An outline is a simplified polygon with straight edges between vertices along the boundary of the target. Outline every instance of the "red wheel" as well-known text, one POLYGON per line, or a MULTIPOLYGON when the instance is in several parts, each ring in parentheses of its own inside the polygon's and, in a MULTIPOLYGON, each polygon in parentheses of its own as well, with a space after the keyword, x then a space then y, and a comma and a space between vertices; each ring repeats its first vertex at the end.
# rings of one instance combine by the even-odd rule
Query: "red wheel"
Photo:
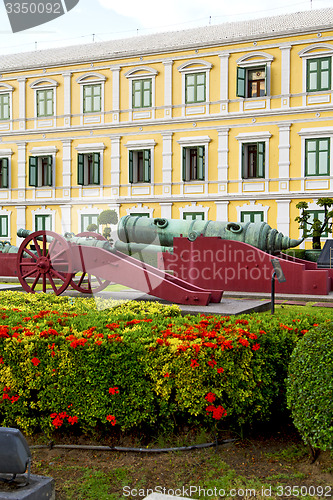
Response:
MULTIPOLYGON (((97 293, 105 289, 110 283, 110 281, 102 279, 89 273, 85 271, 78 273, 72 275, 72 279, 70 285, 76 290, 82 293, 91 294, 97 293)), ((98 233, 86 231, 75 235, 78 237, 90 237, 98 240, 107 241, 106 238, 98 233)), ((84 262, 81 268, 85 269, 84 262)))
POLYGON ((42 291, 45 292, 49 289, 52 289, 56 295, 60 295, 68 286, 72 277, 72 257, 70 248, 66 240, 61 236, 51 231, 37 231, 29 235, 22 243, 18 251, 17 266, 17 272, 19 280, 24 290, 28 292, 35 293, 37 284, 42 284, 42 291), (32 283, 28 282, 31 278, 33 279, 32 283))

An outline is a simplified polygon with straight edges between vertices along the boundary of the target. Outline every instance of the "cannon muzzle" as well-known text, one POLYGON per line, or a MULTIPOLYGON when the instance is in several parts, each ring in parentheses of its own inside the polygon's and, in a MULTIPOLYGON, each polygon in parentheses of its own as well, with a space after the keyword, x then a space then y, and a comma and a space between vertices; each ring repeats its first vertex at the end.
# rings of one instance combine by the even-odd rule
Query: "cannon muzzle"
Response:
POLYGON ((191 221, 171 219, 157 218, 153 219, 128 215, 120 219, 118 226, 118 238, 125 243, 141 243, 172 247, 174 237, 184 236, 193 241, 200 235, 208 237, 219 237, 226 240, 235 240, 249 244, 264 251, 272 254, 285 249, 298 246, 304 239, 292 239, 273 229, 266 222, 256 223, 241 223, 195 220, 191 221))

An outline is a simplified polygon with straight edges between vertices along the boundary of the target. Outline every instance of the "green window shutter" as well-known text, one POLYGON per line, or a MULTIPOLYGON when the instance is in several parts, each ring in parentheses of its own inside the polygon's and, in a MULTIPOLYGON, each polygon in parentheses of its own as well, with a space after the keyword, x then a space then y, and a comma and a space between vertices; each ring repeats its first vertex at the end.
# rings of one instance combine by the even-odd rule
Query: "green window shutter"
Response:
POLYGON ((186 162, 187 152, 186 148, 183 148, 183 153, 182 170, 182 178, 184 182, 187 181, 186 168, 186 162))
POLYGON ((47 184, 48 186, 52 186, 53 182, 52 176, 53 158, 51 155, 47 157, 47 184))
POLYGON ((198 180, 204 180, 205 176, 205 151, 205 147, 203 146, 198 146, 197 154, 198 156, 197 160, 198 164, 198 180))
POLYGON ((84 154, 80 153, 78 154, 77 169, 78 167, 77 174, 77 181, 79 185, 84 185, 84 154))
POLYGON ((237 67, 237 87, 236 94, 238 97, 242 97, 245 98, 246 94, 246 69, 241 67, 237 67))
POLYGON ((133 151, 129 151, 129 183, 133 183, 133 151))
POLYGON ((4 158, 1 160, 2 178, 2 184, 0 187, 4 188, 8 188, 8 158, 4 158))
POLYGON ((246 145, 244 144, 242 144, 242 177, 243 179, 247 179, 248 177, 248 167, 246 159, 246 145))
POLYGON ((257 146, 257 171, 258 177, 263 178, 265 175, 265 143, 261 142, 259 142, 257 146))
POLYGON ((151 182, 151 158, 150 160, 151 155, 151 151, 149 150, 144 150, 144 155, 143 153, 144 161, 144 182, 151 182))
POLYGON ((98 153, 93 153, 93 184, 98 185, 100 184, 100 154, 98 153))
POLYGON ((37 173, 38 163, 38 157, 29 156, 29 185, 32 186, 37 187, 38 183, 38 177, 37 173))

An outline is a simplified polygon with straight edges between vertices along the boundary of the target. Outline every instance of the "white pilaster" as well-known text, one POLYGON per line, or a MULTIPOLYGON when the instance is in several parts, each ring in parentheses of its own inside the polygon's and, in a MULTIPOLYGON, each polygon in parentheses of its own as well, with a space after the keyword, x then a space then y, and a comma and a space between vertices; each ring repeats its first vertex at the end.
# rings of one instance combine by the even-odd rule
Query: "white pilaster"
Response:
POLYGON ((282 98, 281 107, 284 108, 290 108, 290 86, 291 68, 290 55, 291 49, 291 45, 284 45, 280 47, 281 53, 281 100, 282 98))
POLYGON ((289 174, 290 166, 290 135, 291 123, 284 123, 279 126, 279 180, 279 192, 289 192, 289 180, 290 172, 289 174))
POLYGON ((173 61, 171 60, 164 60, 163 63, 165 68, 164 71, 165 72, 164 79, 164 114, 165 118, 172 118, 172 69, 173 61))
POLYGON ((281 200, 276 200, 277 206, 277 225, 276 229, 281 232, 285 236, 289 236, 290 224, 290 204, 291 200, 289 199, 285 199, 281 200))
POLYGON ((72 73, 70 72, 64 72, 62 74, 64 81, 64 125, 70 127, 71 125, 71 77, 72 73))
POLYGON ((26 126, 26 82, 27 78, 25 77, 20 77, 18 78, 19 86, 19 129, 21 130, 25 130, 26 126))
POLYGON ((26 180, 26 165, 27 161, 26 154, 26 142, 22 142, 18 143, 18 157, 17 161, 18 167, 18 194, 19 200, 20 202, 25 200, 26 180))
MULTIPOLYGON (((17 230, 21 228, 26 229, 26 207, 24 206, 19 206, 19 204, 16 208, 16 224, 17 230)), ((23 239, 16 236, 16 245, 18 245, 18 246, 22 243, 23 239)), ((32 228, 28 228, 31 229, 32 231, 32 228)))
POLYGON ((73 140, 69 139, 62 140, 63 148, 63 165, 62 169, 63 173, 63 197, 66 199, 70 199, 71 195, 71 176, 72 178, 71 165, 72 161, 71 146, 72 141, 73 140))
POLYGON ((228 221, 228 209, 229 201, 217 201, 219 202, 215 202, 216 208, 216 221, 228 221))
POLYGON ((120 176, 120 157, 121 159, 120 150, 120 146, 121 136, 112 136, 111 139, 111 194, 113 198, 119 198, 120 176))
POLYGON ((72 225, 71 216, 71 211, 72 205, 70 204, 66 204, 64 205, 60 205, 61 213, 61 225, 62 235, 66 232, 71 232, 72 225))
POLYGON ((112 72, 112 104, 113 118, 113 122, 118 123, 119 123, 120 111, 120 72, 121 68, 122 67, 114 65, 116 66, 111 66, 110 69, 112 72))
POLYGON ((228 154, 229 150, 228 146, 229 132, 230 128, 226 127, 217 128, 218 132, 218 166, 217 164, 218 172, 218 190, 219 194, 223 194, 227 192, 228 172, 228 154))
POLYGON ((172 140, 173 132, 166 132, 162 133, 163 143, 163 150, 162 154, 163 160, 162 168, 163 190, 163 194, 167 196, 171 196, 172 174, 172 140))
POLYGON ((228 93, 229 71, 229 67, 228 62, 230 54, 229 52, 224 52, 219 55, 220 59, 220 96, 221 104, 220 113, 224 114, 228 113, 228 93))
POLYGON ((166 202, 164 203, 160 203, 161 211, 161 218, 165 218, 169 219, 172 218, 172 207, 173 203, 171 202, 166 202))

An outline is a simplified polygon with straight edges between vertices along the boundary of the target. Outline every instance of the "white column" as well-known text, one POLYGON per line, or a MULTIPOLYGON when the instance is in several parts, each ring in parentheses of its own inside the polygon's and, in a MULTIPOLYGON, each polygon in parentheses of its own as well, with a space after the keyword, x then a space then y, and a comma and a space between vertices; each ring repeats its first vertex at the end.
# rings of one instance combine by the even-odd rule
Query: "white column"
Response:
POLYGON ((172 118, 172 69, 173 61, 171 60, 164 60, 163 63, 165 68, 164 83, 164 114, 165 118, 172 118))
POLYGON ((71 222, 72 224, 71 217, 71 210, 72 206, 71 204, 67 204, 65 205, 60 205, 61 213, 61 225, 62 235, 66 232, 71 232, 71 227, 72 229, 71 222))
POLYGON ((69 139, 62 140, 63 148, 63 158, 62 162, 63 162, 62 168, 63 176, 63 198, 70 199, 71 195, 71 182, 72 174, 71 167, 72 163, 71 144, 73 140, 69 139))
POLYGON ((219 221, 228 221, 228 207, 229 201, 217 201, 219 202, 215 202, 216 208, 216 220, 219 221))
POLYGON ((282 233, 285 235, 283 236, 289 236, 290 224, 290 204, 291 200, 289 199, 284 199, 282 200, 276 200, 277 206, 277 216, 276 229, 282 233))
POLYGON ((111 194, 113 198, 119 198, 120 178, 120 161, 121 157, 120 152, 120 146, 121 136, 111 136, 111 194))
POLYGON ((290 166, 290 133, 291 123, 284 123, 279 126, 279 163, 278 161, 279 169, 279 191, 285 192, 289 192, 289 180, 290 172, 289 174, 290 166))
POLYGON ((119 66, 111 66, 110 69, 112 72, 112 104, 113 118, 113 122, 118 123, 120 118, 119 119, 120 113, 120 73, 121 67, 119 66))
POLYGON ((166 132, 162 133, 163 143, 163 150, 162 155, 163 159, 162 168, 163 190, 163 195, 171 196, 172 174, 172 140, 173 132, 166 132))
POLYGON ((291 63, 290 62, 290 57, 291 45, 284 45, 280 47, 281 53, 281 100, 282 98, 281 107, 284 108, 290 108, 290 76, 291 72, 290 67, 291 63))
POLYGON ((160 203, 161 211, 161 218, 165 218, 170 219, 172 218, 172 207, 173 203, 171 202, 168 202, 164 203, 160 203))
POLYGON ((26 77, 20 77, 18 78, 19 86, 19 129, 21 130, 25 130, 26 126, 26 77))
POLYGON ((70 72, 64 72, 62 74, 64 81, 64 125, 70 127, 71 123, 71 77, 72 73, 70 72))
POLYGON ((229 103, 228 94, 229 70, 228 61, 230 54, 229 52, 224 52, 219 55, 220 59, 220 96, 221 104, 220 113, 224 114, 228 113, 228 101, 229 103))
POLYGON ((218 132, 218 163, 217 167, 218 171, 218 190, 219 194, 223 194, 227 193, 228 171, 228 155, 229 149, 228 145, 229 133, 230 128, 226 127, 217 128, 218 132))
POLYGON ((26 180, 26 166, 27 162, 26 153, 26 142, 22 142, 18 143, 18 157, 17 161, 18 167, 18 193, 19 201, 21 202, 25 200, 26 180))
MULTIPOLYGON (((16 224, 17 230, 21 228, 26 229, 26 207, 24 206, 17 206, 16 209, 16 224)), ((18 245, 18 246, 22 243, 23 239, 16 236, 16 245, 18 245)), ((32 228, 28 228, 31 229, 32 231, 32 228)))

